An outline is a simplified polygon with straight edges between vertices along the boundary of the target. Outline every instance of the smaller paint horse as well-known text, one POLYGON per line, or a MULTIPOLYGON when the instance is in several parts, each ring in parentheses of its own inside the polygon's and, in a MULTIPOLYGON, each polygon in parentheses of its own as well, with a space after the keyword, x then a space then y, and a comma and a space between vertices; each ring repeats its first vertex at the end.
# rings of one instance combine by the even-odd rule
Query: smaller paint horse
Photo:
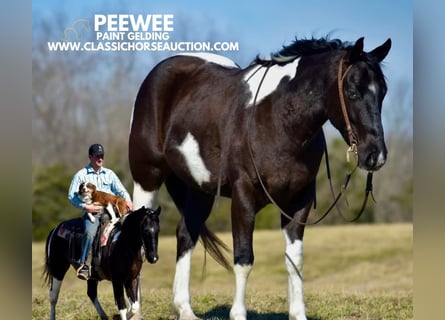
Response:
MULTIPOLYGON (((97 297, 97 287, 100 280, 112 280, 115 301, 119 310, 121 320, 127 320, 127 310, 123 291, 124 287, 131 304, 131 314, 140 313, 140 296, 139 276, 143 261, 142 247, 146 258, 151 264, 157 262, 158 258, 157 248, 159 231, 159 216, 161 209, 153 210, 143 207, 120 218, 120 222, 110 233, 105 243, 100 249, 101 258, 99 266, 93 266, 92 275, 87 282, 87 293, 94 305, 101 319, 108 319, 97 297)), ((65 237, 69 224, 72 231, 81 228, 81 218, 64 221, 49 233, 46 243, 45 252, 46 253, 44 271, 45 282, 50 285, 50 301, 51 305, 50 320, 56 320, 56 306, 62 282, 70 264, 74 267, 76 252, 80 253, 80 242, 71 241, 65 237)))

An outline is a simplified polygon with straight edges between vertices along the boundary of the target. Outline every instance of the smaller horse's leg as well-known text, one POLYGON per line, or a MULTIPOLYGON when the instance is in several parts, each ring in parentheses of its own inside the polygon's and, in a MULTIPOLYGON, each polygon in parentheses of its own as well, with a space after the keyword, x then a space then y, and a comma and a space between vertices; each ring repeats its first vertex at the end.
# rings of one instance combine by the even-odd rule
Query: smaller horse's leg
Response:
POLYGON ((114 294, 115 302, 119 310, 121 320, 126 320, 127 318, 127 309, 124 294, 124 284, 122 280, 117 279, 117 277, 114 277, 112 281, 113 290, 114 294))
POLYGON ((125 284, 125 287, 127 295, 130 301, 130 308, 131 312, 133 315, 138 314, 136 315, 141 316, 140 292, 140 273, 137 277, 130 282, 125 284))
POLYGON ((97 297, 97 293, 98 281, 93 279, 89 279, 87 282, 87 292, 88 296, 94 305, 99 315, 102 320, 108 319, 108 318, 101 305, 97 297))
POLYGON ((57 279, 53 276, 51 276, 51 280, 50 297, 50 320, 55 320, 56 318, 56 304, 57 304, 62 281, 57 279))
MULTIPOLYGON (((286 266, 288 273, 288 292, 289 314, 289 320, 306 320, 306 313, 304 301, 303 288, 303 243, 304 225, 299 225, 294 222, 290 222, 284 217, 282 217, 283 227, 282 229, 286 243, 285 260, 286 266)), ((307 217, 311 207, 312 202, 308 204, 295 215, 295 219, 302 222, 306 222, 307 217)))

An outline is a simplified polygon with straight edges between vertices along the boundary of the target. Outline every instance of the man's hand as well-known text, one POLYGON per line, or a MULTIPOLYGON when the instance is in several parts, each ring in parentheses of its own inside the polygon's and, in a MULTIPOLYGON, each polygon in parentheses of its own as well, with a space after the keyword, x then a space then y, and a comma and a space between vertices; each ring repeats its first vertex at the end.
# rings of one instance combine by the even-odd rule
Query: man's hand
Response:
POLYGON ((84 208, 87 213, 97 214, 102 212, 103 211, 103 207, 102 206, 98 206, 93 204, 86 204, 84 208))
POLYGON ((130 201, 126 201, 126 204, 129 211, 133 211, 133 203, 130 201))

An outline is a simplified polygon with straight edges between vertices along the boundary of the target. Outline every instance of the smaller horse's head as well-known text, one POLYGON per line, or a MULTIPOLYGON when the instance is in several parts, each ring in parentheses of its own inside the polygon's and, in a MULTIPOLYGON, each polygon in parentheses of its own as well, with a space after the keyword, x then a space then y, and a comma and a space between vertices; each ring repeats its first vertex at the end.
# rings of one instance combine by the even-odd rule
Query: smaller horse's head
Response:
POLYGON ((160 229, 159 221, 159 217, 161 210, 160 206, 156 210, 141 208, 141 210, 144 210, 144 217, 141 222, 140 229, 142 237, 142 240, 146 258, 152 264, 157 262, 159 258, 158 253, 158 240, 160 229))
POLYGON ((356 145, 359 167, 366 170, 378 170, 386 163, 387 151, 385 143, 381 117, 382 103, 387 90, 385 79, 380 67, 380 63, 387 55, 391 47, 391 40, 389 39, 382 45, 369 52, 363 52, 363 38, 359 38, 347 51, 340 60, 338 67, 338 83, 334 86, 339 98, 331 99, 328 106, 328 116, 332 123, 341 133, 346 142, 350 145, 356 145))

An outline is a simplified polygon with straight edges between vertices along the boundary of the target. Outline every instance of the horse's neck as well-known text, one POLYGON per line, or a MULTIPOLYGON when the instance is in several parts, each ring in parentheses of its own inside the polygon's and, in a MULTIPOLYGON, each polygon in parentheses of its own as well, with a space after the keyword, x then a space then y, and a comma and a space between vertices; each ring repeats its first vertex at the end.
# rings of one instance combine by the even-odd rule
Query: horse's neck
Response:
MULTIPOLYGON (((319 133, 322 127, 328 119, 327 106, 328 97, 336 83, 336 79, 335 68, 328 68, 324 65, 306 66, 302 66, 302 70, 298 72, 296 78, 289 83, 289 89, 285 92, 283 91, 281 99, 276 99, 278 102, 273 111, 274 119, 277 125, 282 124, 285 131, 292 143, 299 146, 305 146, 319 133)), ((333 63, 338 59, 336 57, 332 57, 333 63)))
POLYGON ((126 228, 122 227, 121 232, 121 234, 118 240, 120 246, 122 246, 133 252, 137 253, 141 247, 142 246, 142 242, 138 232, 137 227, 132 228, 128 228, 128 226, 124 227, 126 228))
POLYGON ((288 104, 282 104, 274 106, 275 112, 273 112, 273 119, 275 128, 282 128, 289 141, 284 143, 289 145, 300 146, 304 147, 319 133, 322 127, 327 120, 326 106, 324 104, 326 93, 324 93, 315 100, 309 96, 310 97, 305 97, 309 93, 299 93, 297 92, 292 100, 292 103, 288 104))

